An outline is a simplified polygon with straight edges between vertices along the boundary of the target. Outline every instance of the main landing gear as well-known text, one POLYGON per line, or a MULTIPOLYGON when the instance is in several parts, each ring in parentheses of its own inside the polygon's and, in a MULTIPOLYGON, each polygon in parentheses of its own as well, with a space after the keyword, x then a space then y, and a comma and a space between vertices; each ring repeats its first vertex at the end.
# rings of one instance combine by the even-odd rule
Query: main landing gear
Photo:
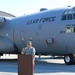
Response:
POLYGON ((65 55, 64 58, 64 62, 68 65, 70 65, 75 64, 75 56, 71 54, 67 54, 69 55, 65 55))

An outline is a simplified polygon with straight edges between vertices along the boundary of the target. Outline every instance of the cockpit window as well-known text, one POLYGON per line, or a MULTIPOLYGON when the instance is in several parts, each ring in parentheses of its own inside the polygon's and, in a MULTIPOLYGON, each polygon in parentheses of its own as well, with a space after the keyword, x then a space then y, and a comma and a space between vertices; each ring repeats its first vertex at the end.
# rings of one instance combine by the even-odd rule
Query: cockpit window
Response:
POLYGON ((73 19, 72 15, 72 11, 69 11, 67 15, 67 20, 72 20, 73 19))
POLYGON ((75 20, 75 11, 73 11, 73 16, 75 20))
POLYGON ((64 12, 62 16, 62 20, 71 20, 75 19, 75 11, 73 10, 68 10, 64 12))
POLYGON ((66 20, 67 15, 63 15, 63 16, 62 20, 66 20))
POLYGON ((65 11, 63 15, 62 16, 62 20, 66 20, 68 11, 65 11))

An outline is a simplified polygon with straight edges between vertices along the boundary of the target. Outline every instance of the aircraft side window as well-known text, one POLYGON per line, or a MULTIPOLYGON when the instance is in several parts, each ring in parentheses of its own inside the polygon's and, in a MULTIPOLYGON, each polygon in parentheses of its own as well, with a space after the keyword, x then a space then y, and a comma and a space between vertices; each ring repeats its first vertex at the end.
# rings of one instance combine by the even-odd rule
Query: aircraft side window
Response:
POLYGON ((66 28, 66 33, 70 33, 71 32, 71 28, 72 27, 68 26, 66 28))
POLYGON ((75 33, 75 25, 73 25, 72 28, 72 32, 75 33))
POLYGON ((68 11, 65 11, 62 16, 62 20, 66 20, 68 11))
POLYGON ((72 20, 73 18, 72 13, 73 15, 73 11, 69 11, 67 16, 67 20, 72 20))

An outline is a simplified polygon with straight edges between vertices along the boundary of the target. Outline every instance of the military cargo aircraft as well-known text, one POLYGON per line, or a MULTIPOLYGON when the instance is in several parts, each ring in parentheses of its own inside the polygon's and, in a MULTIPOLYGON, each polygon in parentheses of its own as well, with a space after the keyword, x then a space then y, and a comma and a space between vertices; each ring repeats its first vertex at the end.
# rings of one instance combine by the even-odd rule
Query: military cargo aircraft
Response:
POLYGON ((10 19, 4 17, 0 17, 0 55, 5 54, 3 53, 12 54, 17 54, 21 53, 22 47, 23 49, 26 45, 27 41, 32 41, 33 45, 36 49, 36 55, 40 55, 38 54, 44 55, 48 55, 52 54, 50 55, 64 56, 64 59, 65 63, 69 65, 74 64, 75 60, 75 7, 68 7, 64 8, 61 8, 48 10, 46 9, 41 9, 40 12, 29 15, 25 15, 20 17, 17 17, 10 19))

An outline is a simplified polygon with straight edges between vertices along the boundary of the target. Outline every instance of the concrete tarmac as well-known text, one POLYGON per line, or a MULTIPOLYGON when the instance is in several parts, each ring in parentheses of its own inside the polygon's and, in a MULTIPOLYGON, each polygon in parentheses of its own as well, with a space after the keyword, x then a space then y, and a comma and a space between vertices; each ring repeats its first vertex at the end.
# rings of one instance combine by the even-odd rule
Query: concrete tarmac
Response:
MULTIPOLYGON (((50 58, 52 57, 41 57, 40 59, 36 57, 34 71, 34 75, 75 75, 75 65, 66 65, 63 60, 64 59, 58 59, 60 58, 56 59, 58 58, 54 59, 50 58)), ((17 56, 15 55, 14 57, 13 55, 7 56, 8 55, 1 57, 0 62, 0 75, 18 75, 18 69, 17 60, 17 56)))

